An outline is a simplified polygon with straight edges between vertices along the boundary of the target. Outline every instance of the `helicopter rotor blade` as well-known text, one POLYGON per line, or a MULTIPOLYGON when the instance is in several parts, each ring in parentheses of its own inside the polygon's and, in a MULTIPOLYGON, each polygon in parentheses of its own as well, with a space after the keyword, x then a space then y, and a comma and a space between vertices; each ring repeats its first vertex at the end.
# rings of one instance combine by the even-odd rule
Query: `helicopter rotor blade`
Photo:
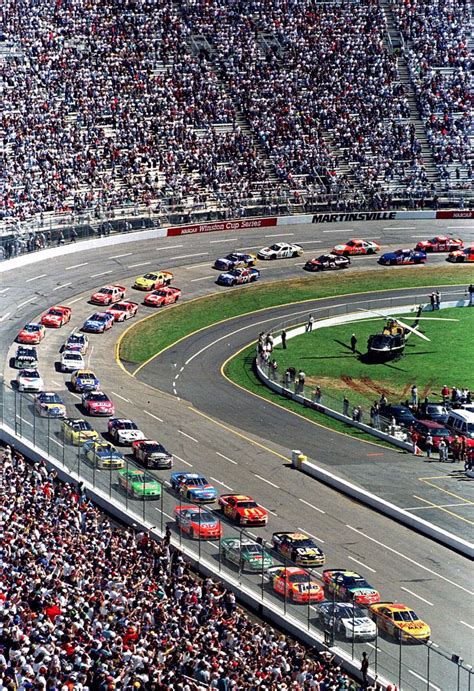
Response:
POLYGON ((424 340, 430 342, 431 339, 430 339, 426 336, 418 331, 417 328, 419 327, 411 327, 400 320, 397 319, 396 322, 405 329, 410 332, 413 333, 424 340))

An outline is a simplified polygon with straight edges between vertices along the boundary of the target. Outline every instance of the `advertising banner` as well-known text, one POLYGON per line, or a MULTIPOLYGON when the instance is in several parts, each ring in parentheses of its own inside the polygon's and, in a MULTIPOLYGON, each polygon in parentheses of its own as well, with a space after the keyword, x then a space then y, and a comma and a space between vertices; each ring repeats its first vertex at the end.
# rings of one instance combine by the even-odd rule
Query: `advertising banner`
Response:
POLYGON ((211 223, 196 224, 178 227, 168 228, 167 236, 178 236, 220 231, 232 231, 255 228, 277 226, 277 218, 262 218, 260 219, 247 219, 222 221, 211 223))

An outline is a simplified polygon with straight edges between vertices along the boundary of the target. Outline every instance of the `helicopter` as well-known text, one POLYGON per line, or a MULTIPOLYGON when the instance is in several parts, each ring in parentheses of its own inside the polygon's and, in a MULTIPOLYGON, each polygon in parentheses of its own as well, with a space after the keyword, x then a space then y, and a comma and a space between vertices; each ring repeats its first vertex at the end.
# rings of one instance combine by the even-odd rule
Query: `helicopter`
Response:
POLYGON ((411 326, 399 319, 392 317, 373 311, 370 312, 387 320, 383 328, 381 333, 373 334, 369 336, 367 344, 367 361, 377 363, 386 362, 399 359, 403 356, 406 343, 408 338, 413 334, 426 341, 430 342, 430 339, 424 334, 418 331, 420 326, 419 321, 423 320, 446 321, 460 321, 456 319, 437 317, 420 317, 421 308, 419 308, 414 324, 411 326))

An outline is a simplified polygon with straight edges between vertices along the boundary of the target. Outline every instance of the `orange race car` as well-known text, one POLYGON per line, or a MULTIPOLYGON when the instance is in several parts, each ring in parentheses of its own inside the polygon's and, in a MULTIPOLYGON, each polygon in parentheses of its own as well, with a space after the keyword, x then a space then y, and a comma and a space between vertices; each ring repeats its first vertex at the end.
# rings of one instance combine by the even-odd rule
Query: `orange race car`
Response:
POLYGON ((299 603, 318 602, 323 601, 325 597, 323 587, 311 578, 310 574, 302 568, 296 567, 273 567, 268 570, 269 580, 273 590, 287 599, 299 603))
POLYGON ((331 254, 348 256, 367 255, 372 255, 380 250, 380 245, 377 243, 369 240, 355 239, 351 239, 346 243, 337 245, 331 250, 331 254))
POLYGON ((431 630, 428 624, 421 620, 411 608, 403 604, 391 602, 381 602, 370 605, 369 610, 378 627, 389 635, 394 637, 401 641, 412 642, 419 640, 425 641, 429 639, 431 635, 431 630))
POLYGON ((459 263, 468 262, 466 263, 474 262, 474 246, 470 246, 463 249, 457 249, 450 252, 447 258, 447 261, 455 263, 459 263))
POLYGON ((64 306, 54 306, 49 309, 46 313, 42 315, 41 320, 41 324, 48 327, 55 328, 59 328, 70 321, 72 311, 71 308, 64 306))
POLYGON ((155 290, 144 298, 144 304, 149 306, 160 307, 177 302, 181 295, 181 289, 169 286, 164 286, 155 290))
POLYGON ((240 525, 266 525, 268 520, 268 514, 266 510, 260 506, 249 496, 233 494, 226 494, 219 497, 218 502, 225 516, 231 519, 240 525))
POLYGON ((423 251, 427 253, 434 252, 448 252, 460 249, 462 249, 464 244, 461 239, 450 236, 443 235, 439 235, 427 240, 420 240, 414 249, 423 251))

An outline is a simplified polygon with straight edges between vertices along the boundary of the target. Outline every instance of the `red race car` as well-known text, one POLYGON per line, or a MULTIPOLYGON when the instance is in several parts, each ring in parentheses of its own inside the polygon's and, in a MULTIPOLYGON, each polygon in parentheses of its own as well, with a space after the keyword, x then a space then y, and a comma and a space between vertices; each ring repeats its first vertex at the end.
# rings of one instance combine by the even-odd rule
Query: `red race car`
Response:
POLYGON ((112 417, 115 413, 115 409, 113 403, 106 394, 101 391, 89 391, 82 394, 82 405, 84 409, 89 415, 112 417))
POLYGON ((120 301, 124 298, 126 289, 124 286, 118 285, 108 285, 101 288, 91 296, 90 301, 91 303, 101 305, 110 305, 120 301))
POLYGON ((469 263, 474 262, 474 246, 470 246, 463 249, 458 249, 451 251, 448 257, 447 256, 447 261, 455 263, 461 263, 465 262, 469 263))
POLYGON ((149 306, 160 307, 177 302, 181 295, 181 290, 177 288, 169 286, 166 286, 159 289, 155 290, 144 298, 144 304, 149 306))
POLYGON ((18 343, 36 344, 40 343, 44 339, 46 332, 45 326, 43 324, 33 323, 29 323, 20 331, 16 339, 18 343))
POLYGON ((218 502, 225 516, 231 519, 240 525, 266 525, 268 521, 268 514, 266 510, 260 506, 249 496, 233 494, 226 494, 219 497, 218 502))
POLYGON ((415 249, 423 251, 427 253, 432 252, 450 252, 456 250, 462 249, 464 245, 463 241, 459 238, 455 238, 451 236, 442 235, 438 235, 429 240, 418 242, 415 249))
POLYGON ((174 510, 177 525, 180 530, 194 539, 220 539, 223 534, 222 523, 208 511, 200 507, 192 506, 177 506, 174 510))
POLYGON ((106 313, 112 314, 115 322, 122 322, 133 317, 137 314, 138 308, 138 304, 134 302, 128 301, 121 301, 107 308, 106 313))
POLYGON ((55 328, 59 328, 70 321, 71 316, 72 312, 71 308, 63 306, 54 306, 49 309, 41 318, 41 324, 48 327, 55 328))
POLYGON ((323 587, 311 578, 310 574, 302 568, 296 567, 276 567, 268 569, 269 580, 273 590, 281 595, 285 598, 297 603, 319 602, 324 600, 325 596, 323 587))

